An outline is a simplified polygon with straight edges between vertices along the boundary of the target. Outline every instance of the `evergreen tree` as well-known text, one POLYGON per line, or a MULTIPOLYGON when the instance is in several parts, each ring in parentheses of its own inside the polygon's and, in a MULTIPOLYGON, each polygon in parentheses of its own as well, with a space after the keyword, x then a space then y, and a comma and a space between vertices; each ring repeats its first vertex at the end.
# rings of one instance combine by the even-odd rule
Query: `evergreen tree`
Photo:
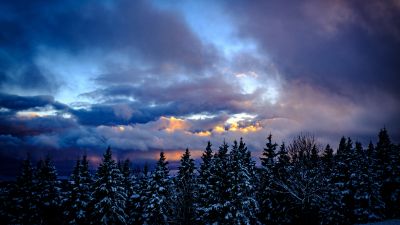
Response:
POLYGON ((39 224, 40 220, 38 209, 38 203, 36 197, 35 199, 36 194, 34 176, 34 170, 31 164, 29 156, 23 162, 21 168, 19 176, 17 178, 14 189, 12 193, 13 212, 12 219, 12 224, 33 224, 39 224))
POLYGON ((168 162, 167 162, 163 152, 161 152, 160 157, 158 161, 155 169, 149 181, 149 185, 146 189, 148 197, 144 207, 143 218, 145 224, 167 224, 171 223, 173 219, 171 213, 172 209, 171 204, 172 200, 171 191, 171 180, 169 176, 168 162))
POLYGON ((241 138, 239 146, 235 140, 229 156, 229 184, 228 193, 230 193, 229 201, 226 202, 228 210, 224 218, 227 220, 225 224, 257 224, 258 202, 256 201, 254 181, 254 164, 251 159, 251 155, 242 139, 241 138))
POLYGON ((274 210, 277 205, 277 197, 276 176, 275 178, 276 172, 275 161, 277 144, 272 142, 272 135, 270 134, 267 138, 266 148, 264 148, 262 153, 263 157, 260 158, 262 167, 260 171, 260 181, 257 195, 258 195, 260 211, 259 217, 261 222, 264 224, 269 223, 277 223, 278 219, 276 215, 274 210))
POLYGON ((147 164, 146 162, 143 169, 135 179, 133 186, 133 193, 129 198, 129 206, 131 207, 129 211, 129 219, 128 224, 144 224, 144 221, 142 217, 144 211, 145 205, 149 198, 149 187, 150 177, 147 164))
POLYGON ((285 143, 282 143, 277 154, 277 159, 275 165, 274 172, 279 180, 286 180, 288 176, 288 170, 290 166, 290 158, 286 149, 285 143))
POLYGON ((130 167, 130 161, 131 160, 127 159, 122 163, 121 163, 119 168, 122 174, 123 178, 123 185, 127 195, 127 197, 130 197, 133 193, 133 181, 134 179, 131 168, 130 167))
POLYGON ((389 217, 393 217, 400 216, 400 211, 398 206, 400 203, 400 159, 399 148, 392 144, 386 128, 380 130, 378 137, 378 141, 375 150, 376 150, 377 174, 379 175, 381 186, 381 194, 386 206, 386 215, 389 217))
POLYGON ((195 220, 194 204, 195 186, 196 188, 195 181, 195 175, 194 173, 195 169, 194 160, 190 157, 190 153, 188 147, 185 152, 182 156, 178 170, 178 174, 176 178, 177 196, 177 219, 179 224, 192 224, 195 220))
POLYGON ((203 210, 206 212, 206 219, 205 223, 210 224, 216 223, 221 224, 226 224, 227 222, 225 216, 229 210, 228 206, 230 203, 230 194, 228 190, 229 186, 229 181, 228 168, 229 164, 228 153, 228 146, 225 140, 221 146, 220 145, 218 152, 214 156, 213 165, 211 169, 213 175, 211 178, 211 185, 210 186, 212 195, 209 199, 210 204, 203 210))
POLYGON ((209 140, 207 146, 201 158, 202 160, 199 171, 198 180, 198 193, 196 201, 196 212, 197 222, 201 224, 202 223, 211 223, 212 216, 210 214, 209 207, 213 204, 217 202, 217 195, 215 191, 216 185, 216 178, 214 173, 215 171, 215 164, 213 158, 213 152, 211 148, 212 146, 209 140))
POLYGON ((343 219, 342 223, 346 224, 355 222, 353 210, 354 210, 354 191, 352 187, 351 177, 353 161, 352 148, 352 143, 350 138, 347 139, 343 136, 340 141, 336 156, 335 157, 335 164, 334 169, 332 175, 332 181, 339 193, 336 197, 340 199, 340 204, 336 204, 337 208, 333 209, 340 215, 343 215, 343 219))
POLYGON ((40 224, 49 224, 49 225, 61 223, 62 216, 60 204, 61 200, 60 189, 60 183, 57 178, 57 173, 56 169, 51 160, 48 154, 44 160, 40 160, 37 167, 37 171, 36 176, 37 180, 36 187, 37 198, 39 214, 41 219, 40 224))
POLYGON ((275 142, 273 145, 272 140, 272 134, 270 134, 267 138, 268 142, 266 144, 266 148, 264 148, 264 150, 262 154, 265 157, 260 157, 261 162, 262 166, 268 169, 272 169, 273 163, 274 165, 274 160, 276 153, 276 149, 278 145, 275 142))
POLYGON ((92 185, 92 181, 91 176, 89 172, 87 156, 85 154, 82 158, 82 160, 78 159, 75 166, 70 179, 70 190, 67 194, 67 198, 64 205, 65 211, 64 210, 65 219, 68 224, 89 224, 88 217, 89 217, 88 206, 91 199, 91 191, 90 186, 92 185))
POLYGON ((354 191, 354 213, 355 221, 359 223, 365 223, 371 221, 377 221, 383 219, 383 212, 384 204, 382 200, 381 196, 379 192, 379 186, 376 182, 376 178, 375 174, 371 173, 371 169, 370 169, 367 155, 364 151, 360 142, 356 142, 355 146, 354 159, 354 163, 352 168, 352 173, 351 177, 352 187, 354 191))
POLYGON ((327 176, 330 176, 330 173, 333 168, 333 162, 334 164, 333 155, 333 149, 329 146, 331 145, 327 144, 322 157, 323 165, 324 166, 324 170, 327 176))
POLYGON ((16 201, 20 200, 17 198, 20 197, 12 192, 16 192, 16 189, 14 185, 7 185, 5 186, 1 186, 0 189, 0 221, 4 224, 34 224, 36 223, 31 223, 15 222, 18 221, 22 221, 21 216, 16 209, 17 208, 16 201))
POLYGON ((272 216, 274 223, 283 224, 288 223, 291 219, 291 214, 289 206, 293 204, 291 199, 283 188, 275 184, 282 184, 289 179, 290 172, 291 168, 290 158, 288 152, 286 148, 285 143, 282 143, 277 154, 277 159, 273 170, 274 174, 274 183, 270 186, 272 186, 274 191, 273 194, 274 201, 275 203, 270 212, 272 216))
POLYGON ((109 146, 104 154, 102 162, 99 167, 96 174, 96 179, 93 186, 92 200, 89 206, 92 210, 92 224, 117 224, 115 225, 126 224, 125 203, 126 205, 126 191, 124 188, 123 177, 116 163, 112 158, 111 148, 109 146))
POLYGON ((314 144, 311 150, 311 164, 314 168, 315 167, 319 166, 319 157, 316 145, 314 144))

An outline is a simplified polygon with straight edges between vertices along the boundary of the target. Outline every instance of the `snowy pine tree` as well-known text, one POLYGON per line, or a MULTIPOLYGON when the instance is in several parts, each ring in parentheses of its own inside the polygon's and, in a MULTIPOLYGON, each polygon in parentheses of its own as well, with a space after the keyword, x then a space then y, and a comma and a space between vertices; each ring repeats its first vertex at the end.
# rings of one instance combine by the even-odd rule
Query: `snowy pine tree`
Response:
POLYGON ((62 217, 61 206, 60 183, 57 177, 57 173, 56 169, 51 160, 49 154, 44 160, 40 160, 37 167, 37 171, 36 175, 37 181, 35 186, 38 205, 39 214, 41 219, 40 224, 59 224, 62 217))
POLYGON ((384 204, 381 197, 379 190, 380 186, 376 182, 377 177, 371 171, 368 162, 368 158, 366 153, 363 149, 361 143, 356 142, 355 150, 354 163, 352 169, 352 175, 351 179, 352 185, 354 192, 354 211, 355 221, 359 223, 365 223, 371 221, 378 221, 383 219, 384 204))
POLYGON ((198 193, 196 201, 196 212, 197 222, 206 224, 211 222, 213 217, 210 212, 213 212, 209 207, 217 202, 218 197, 216 192, 214 192, 216 189, 216 182, 217 180, 214 173, 215 171, 215 163, 213 157, 213 152, 211 148, 211 144, 209 141, 205 150, 201 157, 202 161, 200 165, 199 173, 198 178, 198 193))
POLYGON ((126 192, 127 197, 130 197, 133 193, 133 180, 135 179, 132 173, 132 171, 130 167, 130 163, 131 164, 129 159, 125 159, 123 163, 119 163, 119 168, 123 176, 123 185, 126 192))
POLYGON ((339 193, 336 197, 340 200, 340 204, 335 205, 338 207, 334 209, 339 215, 343 215, 343 219, 342 223, 348 224, 349 223, 354 223, 355 219, 354 218, 354 191, 352 187, 351 177, 353 162, 352 142, 350 138, 346 139, 345 137, 342 137, 339 144, 339 147, 335 156, 335 163, 332 175, 332 181, 339 193))
POLYGON ((260 159, 262 166, 260 170, 260 174, 258 191, 258 195, 260 211, 260 221, 265 224, 277 222, 277 219, 274 210, 277 205, 276 191, 275 180, 276 182, 275 173, 275 165, 276 149, 278 144, 272 142, 272 134, 268 134, 266 146, 263 150, 262 156, 260 159))
POLYGON ((324 169, 324 171, 328 177, 328 175, 330 176, 331 171, 333 168, 334 161, 333 150, 329 144, 327 144, 323 153, 322 158, 323 165, 324 169))
POLYGON ((12 224, 39 224, 40 220, 40 216, 38 210, 38 203, 36 197, 35 183, 34 176, 34 170, 28 156, 28 158, 23 161, 21 168, 20 173, 16 181, 15 186, 12 192, 12 204, 14 205, 12 214, 12 224))
POLYGON ((129 159, 125 159, 123 162, 119 161, 118 166, 122 174, 123 178, 123 185, 126 192, 127 199, 126 200, 126 209, 125 211, 128 216, 128 223, 130 219, 129 216, 135 213, 134 211, 136 210, 135 207, 136 202, 134 201, 135 197, 138 197, 137 192, 139 191, 136 183, 135 184, 136 179, 137 178, 133 175, 131 167, 131 163, 129 159))
POLYGON ((144 211, 142 215, 144 224, 168 224, 172 222, 172 208, 171 204, 172 192, 171 194, 172 183, 169 175, 168 162, 167 162, 163 152, 161 152, 160 157, 158 161, 155 169, 151 176, 146 190, 148 198, 145 203, 144 207, 144 211))
POLYGON ((290 205, 293 203, 290 197, 283 188, 278 185, 282 183, 288 179, 290 174, 289 173, 291 168, 290 159, 288 152, 284 143, 282 143, 277 154, 273 172, 274 174, 274 180, 271 186, 274 190, 273 195, 273 199, 274 205, 270 212, 275 223, 284 224, 290 222, 291 218, 290 205))
POLYGON ((89 224, 88 216, 89 218, 88 205, 91 199, 91 189, 92 181, 91 176, 89 172, 87 156, 85 154, 82 158, 77 160, 72 174, 70 180, 70 190, 67 194, 67 197, 64 204, 65 211, 64 212, 66 223, 71 224, 89 224))
POLYGON ((230 194, 229 201, 226 202, 228 210, 225 216, 226 224, 258 224, 257 213, 258 215, 258 203, 255 194, 255 187, 254 180, 255 176, 254 171, 254 164, 251 159, 251 155, 242 139, 241 138, 239 146, 236 140, 229 155, 229 169, 228 173, 229 177, 229 186, 227 191, 230 194))
POLYGON ((176 193, 177 197, 176 200, 177 222, 180 224, 192 224, 195 220, 195 211, 194 204, 196 183, 194 159, 190 158, 190 153, 188 147, 182 156, 178 170, 178 174, 176 178, 176 193))
POLYGON ((116 163, 112 158, 111 148, 109 146, 104 154, 102 162, 99 167, 96 174, 96 179, 93 185, 92 199, 89 206, 92 210, 91 219, 91 224, 101 224, 105 225, 114 224, 118 225, 122 224, 126 224, 125 203, 126 205, 126 192, 123 181, 123 177, 116 163))
POLYGON ((390 218, 393 217, 400 216, 400 211, 398 206, 400 203, 400 149, 396 146, 392 144, 386 128, 380 130, 378 137, 378 141, 375 148, 376 154, 377 172, 379 180, 381 184, 381 189, 380 191, 386 207, 386 216, 390 218))
POLYGON ((149 188, 150 176, 147 163, 146 163, 143 168, 134 179, 133 184, 133 193, 129 198, 129 202, 128 206, 131 207, 128 209, 129 217, 128 224, 144 224, 144 221, 142 216, 144 211, 145 205, 147 202, 149 198, 149 192, 148 194, 149 188))

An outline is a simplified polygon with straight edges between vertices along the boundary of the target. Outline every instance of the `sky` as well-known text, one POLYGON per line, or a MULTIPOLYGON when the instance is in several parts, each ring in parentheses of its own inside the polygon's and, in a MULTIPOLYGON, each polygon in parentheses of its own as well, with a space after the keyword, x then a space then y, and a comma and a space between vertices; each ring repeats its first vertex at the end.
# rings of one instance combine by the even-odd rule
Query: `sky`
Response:
POLYGON ((290 143, 293 138, 302 133, 313 134, 322 145, 330 143, 335 149, 341 136, 348 136, 365 144, 376 141, 378 130, 386 126, 393 141, 400 141, 400 1, 357 0, 253 1, 127 0, 67 0, 63 1, 45 0, 31 1, 0 1, 0 176, 15 171, 16 163, 29 153, 34 160, 49 154, 60 167, 72 168, 73 160, 86 152, 93 163, 98 163, 107 146, 111 146, 118 160, 128 157, 135 163, 156 159, 160 150, 165 151, 170 162, 178 160, 184 149, 189 148, 197 159, 210 140, 215 151, 224 141, 229 143, 242 137, 256 158, 264 146, 267 135, 272 133, 274 141, 290 143))

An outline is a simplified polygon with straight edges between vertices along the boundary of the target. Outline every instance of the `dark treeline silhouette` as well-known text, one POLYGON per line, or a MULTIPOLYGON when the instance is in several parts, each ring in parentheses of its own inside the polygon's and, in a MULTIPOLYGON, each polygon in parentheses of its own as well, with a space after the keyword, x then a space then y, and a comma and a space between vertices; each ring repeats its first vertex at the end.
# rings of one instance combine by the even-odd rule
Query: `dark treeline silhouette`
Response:
POLYGON ((0 217, 2 224, 118 224, 321 224, 354 224, 400 217, 400 147, 391 142, 386 129, 381 129, 375 147, 371 142, 365 149, 360 143, 344 137, 340 141, 338 148, 335 152, 329 144, 322 149, 312 136, 300 135, 287 145, 274 143, 270 134, 260 159, 262 165, 257 167, 242 138, 231 146, 224 142, 217 150, 213 151, 210 141, 201 157, 202 161, 197 169, 188 149, 183 153, 176 176, 171 176, 165 156, 162 152, 154 170, 149 172, 147 165, 140 171, 132 171, 129 160, 117 163, 112 157, 111 148, 107 149, 95 174, 89 173, 87 156, 78 159, 68 182, 57 180, 57 172, 49 157, 40 161, 36 167, 32 167, 29 157, 23 162, 17 181, 1 190, 1 206, 0 217))

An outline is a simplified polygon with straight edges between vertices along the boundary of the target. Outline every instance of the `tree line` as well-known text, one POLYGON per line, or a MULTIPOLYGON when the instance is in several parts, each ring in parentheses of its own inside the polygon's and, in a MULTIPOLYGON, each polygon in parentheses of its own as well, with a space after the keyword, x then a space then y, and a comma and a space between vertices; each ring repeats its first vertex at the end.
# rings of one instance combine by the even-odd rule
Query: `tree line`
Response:
POLYGON ((300 135, 287 145, 283 143, 279 145, 272 141, 272 135, 268 136, 260 159, 261 165, 257 167, 243 139, 230 146, 224 141, 215 151, 209 141, 197 169, 188 149, 182 155, 177 174, 172 177, 163 151, 155 167, 151 172, 146 165, 141 171, 132 171, 129 160, 118 163, 113 159, 110 147, 104 153, 102 161, 95 174, 90 174, 88 158, 84 156, 78 160, 68 181, 60 181, 50 157, 40 160, 37 166, 33 167, 29 158, 23 161, 20 172, 15 183, 1 189, 1 200, 0 220, 6 224, 153 224, 347 224, 362 223, 400 217, 400 146, 392 143, 386 129, 380 129, 376 146, 371 142, 365 149, 360 142, 354 142, 349 138, 342 137, 336 151, 329 145, 321 149, 313 136, 300 135))

